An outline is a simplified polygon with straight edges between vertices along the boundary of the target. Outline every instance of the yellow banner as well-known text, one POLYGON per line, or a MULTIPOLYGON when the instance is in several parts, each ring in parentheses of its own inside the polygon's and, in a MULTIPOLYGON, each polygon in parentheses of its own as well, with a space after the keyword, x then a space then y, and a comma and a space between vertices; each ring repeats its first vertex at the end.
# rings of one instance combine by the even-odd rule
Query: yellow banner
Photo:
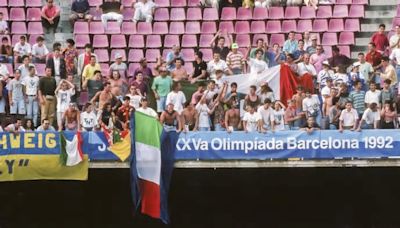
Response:
POLYGON ((76 166, 65 166, 61 164, 59 155, 28 155, 20 154, 16 155, 10 154, 6 156, 0 156, 0 181, 11 181, 34 180, 88 180, 88 170, 89 164, 87 155, 84 155, 84 160, 76 166))

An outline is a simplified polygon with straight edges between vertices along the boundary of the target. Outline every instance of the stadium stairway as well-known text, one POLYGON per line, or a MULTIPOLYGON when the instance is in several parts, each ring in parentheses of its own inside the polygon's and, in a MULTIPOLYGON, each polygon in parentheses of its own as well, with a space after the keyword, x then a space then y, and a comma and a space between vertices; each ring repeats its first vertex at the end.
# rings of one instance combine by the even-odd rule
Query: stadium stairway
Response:
POLYGON ((361 20, 361 32, 357 33, 356 34, 355 46, 352 47, 351 58, 356 59, 359 52, 367 52, 367 46, 370 41, 371 36, 377 31, 379 24, 386 24, 386 30, 390 31, 392 27, 392 21, 395 16, 396 18, 397 0, 370 0, 369 5, 365 6, 365 18, 361 20))

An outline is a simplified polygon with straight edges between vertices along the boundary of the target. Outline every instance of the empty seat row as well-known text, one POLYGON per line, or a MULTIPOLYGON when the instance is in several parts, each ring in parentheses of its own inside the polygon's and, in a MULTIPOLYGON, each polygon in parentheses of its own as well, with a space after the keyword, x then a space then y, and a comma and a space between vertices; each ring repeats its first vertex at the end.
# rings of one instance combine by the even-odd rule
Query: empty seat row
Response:
POLYGON ((25 12, 25 9, 23 8, 11 8, 9 11, 8 9, 3 7, 4 8, 0 8, 0 12, 4 13, 3 14, 3 19, 7 21, 7 20, 14 21, 40 21, 41 19, 41 9, 39 8, 28 8, 25 12))
POLYGON ((42 5, 42 0, 6 0, 0 0, 0 7, 41 7, 42 5))
POLYGON ((27 26, 25 22, 13 22, 11 25, 11 33, 14 34, 43 34, 43 28, 41 22, 28 22, 28 24, 27 26))

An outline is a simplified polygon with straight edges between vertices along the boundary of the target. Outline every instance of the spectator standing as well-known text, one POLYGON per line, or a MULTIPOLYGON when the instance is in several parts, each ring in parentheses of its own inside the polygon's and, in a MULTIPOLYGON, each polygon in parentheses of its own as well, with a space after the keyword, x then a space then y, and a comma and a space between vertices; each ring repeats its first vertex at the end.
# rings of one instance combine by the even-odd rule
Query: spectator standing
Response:
POLYGON ((383 56, 385 57, 382 57, 381 63, 383 71, 384 72, 379 73, 380 77, 380 84, 383 85, 383 82, 388 79, 389 80, 390 80, 392 84, 391 85, 393 89, 397 84, 399 82, 398 80, 398 76, 400 79, 400 75, 397 76, 396 73, 396 69, 392 66, 394 65, 390 64, 389 59, 387 56, 383 56))
POLYGON ((45 71, 45 76, 40 78, 39 83, 39 89, 38 94, 39 100, 41 107, 41 121, 43 121, 43 119, 49 119, 50 123, 53 124, 55 116, 56 102, 55 94, 56 86, 56 81, 53 75, 52 74, 52 69, 47 67, 45 71))
POLYGON ((88 97, 90 101, 96 94, 97 93, 103 89, 103 84, 101 76, 101 72, 97 70, 97 71, 94 72, 94 77, 91 79, 85 79, 85 80, 82 85, 82 87, 85 91, 87 88, 88 92, 88 97))
POLYGON ((130 99, 130 105, 136 109, 136 110, 140 107, 140 103, 142 99, 143 96, 141 95, 140 90, 139 90, 133 85, 132 84, 129 88, 129 93, 125 95, 128 96, 130 99))
POLYGON ((149 85, 144 80, 143 74, 139 72, 136 76, 135 79, 131 84, 132 85, 136 87, 140 92, 141 95, 143 96, 147 96, 148 89, 149 85))
POLYGON ((214 52, 213 55, 213 60, 209 61, 207 65, 207 71, 210 76, 211 79, 216 79, 216 72, 217 70, 221 70, 226 74, 232 74, 232 73, 228 67, 228 66, 225 61, 220 58, 220 53, 216 52, 214 52))
POLYGON ((295 60, 296 63, 301 62, 302 62, 305 54, 308 54, 304 48, 304 40, 299 40, 298 43, 298 49, 293 52, 293 53, 295 60))
POLYGON ((279 101, 275 101, 274 105, 275 107, 273 111, 274 119, 274 130, 276 131, 280 131, 285 130, 285 121, 284 119, 286 107, 279 101))
MULTIPOLYGON (((210 45, 214 54, 216 52, 220 53, 220 58, 225 61, 230 51, 228 47, 225 44, 225 37, 222 36, 222 32, 220 29, 210 42, 210 45)), ((232 43, 232 39, 230 35, 228 35, 225 31, 225 35, 229 38, 230 42, 228 43, 232 43)))
POLYGON ((68 108, 71 103, 71 97, 75 94, 75 90, 74 85, 66 80, 62 80, 58 86, 55 91, 56 99, 57 97, 57 108, 56 106, 57 114, 57 120, 60 131, 62 128, 62 122, 63 116, 65 112, 68 108))
POLYGON ((32 62, 35 63, 45 63, 46 61, 46 57, 49 52, 45 44, 44 43, 44 39, 42 36, 38 36, 40 37, 37 37, 36 42, 32 47, 32 62))
POLYGON ((3 63, 13 63, 13 50, 9 42, 9 41, 8 37, 4 36, 3 38, 2 36, 2 43, 0 47, 0 62, 3 63))
POLYGON ((172 51, 167 54, 166 59, 167 64, 167 68, 171 73, 175 68, 175 60, 178 59, 178 58, 183 59, 183 55, 179 46, 175 45, 172 47, 172 51))
POLYGON ((173 106, 174 110, 178 112, 179 116, 181 114, 183 110, 183 106, 186 102, 186 98, 184 93, 181 90, 182 88, 180 83, 178 82, 174 82, 172 86, 172 91, 167 95, 166 102, 168 104, 173 104, 173 106))
POLYGON ((139 112, 141 112, 153 117, 157 119, 158 119, 158 115, 156 111, 150 107, 148 107, 148 102, 147 98, 143 97, 145 98, 142 98, 141 103, 141 107, 136 110, 139 112))
MULTIPOLYGON (((69 103, 68 107, 63 114, 62 117, 61 123, 64 124, 65 128, 65 130, 70 131, 76 131, 81 130, 80 119, 80 112, 78 109, 76 104, 74 103, 69 103)), ((63 129, 63 125, 59 125, 59 129, 57 130, 61 131, 63 129)))
POLYGON ((363 54, 362 52, 358 54, 358 60, 360 61, 356 62, 360 64, 359 69, 360 73, 365 76, 364 77, 366 83, 369 84, 370 81, 372 77, 374 70, 372 66, 369 62, 366 61, 364 53, 363 54))
POLYGON ((351 60, 346 56, 340 53, 340 49, 336 46, 333 46, 332 49, 332 57, 328 59, 329 63, 331 67, 336 67, 340 65, 342 65, 346 67, 350 66, 351 62, 351 60))
POLYGON ((250 67, 250 74, 254 76, 256 76, 261 73, 265 71, 268 67, 267 63, 264 61, 263 56, 264 58, 264 53, 263 49, 256 49, 254 58, 251 57, 247 58, 250 49, 249 47, 245 58, 248 59, 248 63, 250 67))
POLYGON ((366 61, 370 63, 374 68, 375 69, 376 69, 380 68, 381 64, 382 54, 376 50, 376 45, 372 42, 368 44, 368 52, 366 56, 366 61))
POLYGON ((9 34, 9 30, 7 21, 6 21, 2 18, 4 17, 3 12, 0 12, 0 33, 1 35, 5 35, 9 34))
POLYGON ((56 33, 56 30, 58 26, 60 19, 60 8, 56 5, 54 4, 54 0, 47 0, 47 3, 42 9, 41 19, 43 27, 47 29, 53 29, 53 33, 56 33))
POLYGON ((135 80, 136 75, 140 72, 141 73, 142 73, 144 78, 146 82, 150 82, 150 81, 154 76, 150 67, 148 67, 146 58, 142 58, 139 62, 140 65, 139 66, 137 69, 135 69, 132 80, 135 80))
POLYGON ((210 110, 206 103, 206 99, 207 91, 196 105, 196 110, 199 116, 198 117, 198 127, 199 131, 210 131, 211 127, 210 122, 211 124, 210 116, 214 111, 216 106, 213 106, 213 109, 210 110))
POLYGON ((243 128, 246 133, 253 132, 261 132, 262 130, 262 119, 261 115, 257 112, 255 112, 255 107, 248 105, 249 106, 246 106, 247 113, 246 111, 243 117, 243 128))
POLYGON ((48 59, 46 65, 46 67, 50 68, 52 71, 52 76, 53 74, 55 78, 58 85, 60 83, 61 79, 66 79, 66 64, 64 59, 61 54, 61 50, 58 48, 54 50, 54 52, 53 57, 48 59))
POLYGON ((359 118, 361 118, 364 112, 365 108, 365 99, 366 93, 362 90, 362 86, 363 86, 361 81, 357 80, 354 84, 354 90, 350 92, 349 98, 352 103, 353 106, 356 110, 359 115, 359 118))
POLYGON ((175 69, 171 71, 171 76, 174 81, 178 81, 187 80, 188 76, 188 74, 186 70, 183 66, 184 62, 183 59, 179 58, 176 58, 175 61, 175 69))
MULTIPOLYGON (((302 61, 296 65, 298 65, 297 70, 298 75, 302 77, 306 75, 307 74, 313 78, 316 78, 317 76, 317 72, 314 66, 310 62, 310 55, 307 53, 306 52, 303 56, 303 61, 302 61)), ((311 80, 312 82, 312 79, 311 80)))
POLYGON ((257 111, 261 117, 261 132, 265 132, 270 131, 268 130, 274 131, 275 121, 274 111, 271 106, 271 100, 267 98, 266 98, 262 106, 258 107, 257 111))
POLYGON ((88 0, 75 0, 72 2, 71 9, 71 14, 69 18, 71 25, 71 27, 74 27, 74 23, 79 19, 81 19, 85 20, 89 22, 92 20, 93 16, 89 14, 90 6, 88 0))
POLYGON ((320 130, 320 127, 316 121, 314 117, 308 117, 306 122, 305 124, 301 126, 300 130, 304 130, 305 131, 309 134, 312 134, 314 131, 319 130, 320 130))
POLYGON ((273 44, 272 50, 266 52, 266 56, 268 60, 268 67, 271 68, 278 65, 282 63, 286 60, 286 55, 282 52, 280 47, 279 44, 275 43, 276 44, 273 44))
POLYGON ((227 55, 226 62, 230 70, 234 74, 241 74, 243 73, 244 63, 244 58, 243 53, 241 53, 238 49, 239 47, 237 43, 233 43, 231 46, 231 52, 227 55))
MULTIPOLYGON (((126 123, 130 120, 130 116, 131 112, 135 110, 132 106, 130 104, 130 97, 126 96, 123 98, 123 102, 122 104, 118 109, 116 113, 119 120, 120 120, 124 123, 126 123)), ((136 110, 136 111, 140 111, 138 110, 136 110)), ((142 102, 143 104, 143 101, 142 102)))
POLYGON ((383 84, 383 87, 381 91, 380 102, 382 104, 386 104, 384 103, 388 101, 392 103, 393 103, 394 99, 394 94, 390 87, 391 83, 392 82, 388 79, 386 79, 383 84))
MULTIPOLYGON (((396 67, 396 71, 397 77, 396 75, 397 82, 400 82, 400 48, 395 48, 397 49, 393 49, 391 53, 389 59, 390 57, 390 59, 396 67)), ((383 58, 382 59, 383 61, 383 58)), ((386 66, 386 63, 385 64, 386 66)))
POLYGON ((323 67, 321 71, 320 70, 317 76, 317 83, 320 90, 326 86, 326 80, 329 78, 333 79, 334 77, 334 73, 331 69, 330 71, 330 66, 328 61, 321 62, 323 67))
POLYGON ((330 130, 334 130, 339 129, 339 120, 341 113, 340 105, 338 97, 333 97, 332 100, 332 105, 328 110, 329 124, 330 122, 329 128, 330 130))
POLYGON ((101 71, 100 65, 101 64, 97 63, 97 59, 96 56, 92 55, 90 58, 90 63, 84 67, 82 74, 82 81, 85 81, 87 79, 91 80, 94 76, 94 72, 97 71, 101 71))
POLYGON ((207 78, 207 64, 203 59, 203 53, 199 51, 195 53, 195 60, 193 63, 193 69, 194 69, 193 73, 189 76, 189 80, 192 84, 197 82, 199 80, 203 80, 207 78))
POLYGON ((21 77, 21 73, 19 70, 15 70, 14 75, 14 79, 13 79, 7 84, 8 93, 10 108, 10 114, 15 116, 15 115, 19 114, 20 115, 25 115, 26 113, 25 103, 26 99, 25 88, 22 82, 21 77))
POLYGON ((268 46, 264 41, 262 38, 258 38, 260 39, 257 39, 256 43, 256 47, 251 49, 249 57, 254 59, 255 57, 256 59, 256 54, 257 50, 263 50, 263 53, 265 53, 265 51, 268 47, 268 46))
POLYGON ((140 1, 133 4, 133 8, 135 9, 133 20, 133 22, 137 23, 139 21, 144 21, 150 23, 153 21, 153 16, 155 11, 156 5, 152 0, 140 0, 140 1))
POLYGON ((81 112, 80 117, 80 123, 83 131, 91 131, 95 130, 98 126, 98 122, 97 117, 93 110, 92 104, 90 103, 86 103, 84 106, 83 112, 81 112))
POLYGON ((20 65, 17 69, 20 71, 21 75, 21 79, 23 79, 29 76, 30 72, 30 68, 31 66, 35 67, 35 65, 31 63, 30 64, 30 60, 29 56, 26 55, 22 57, 22 63, 24 63, 20 65))
POLYGON ((295 33, 296 32, 292 31, 288 33, 288 38, 284 43, 283 48, 283 52, 286 54, 293 54, 297 49, 298 51, 298 42, 295 38, 295 33))
POLYGON ((23 126, 21 125, 23 124, 22 119, 17 118, 15 121, 15 123, 10 124, 4 129, 6 132, 15 133, 21 132, 25 132, 25 130, 23 126))
POLYGON ((349 130, 354 131, 356 128, 357 130, 357 122, 359 118, 357 111, 352 107, 352 103, 349 101, 345 103, 345 108, 341 113, 341 114, 339 118, 340 122, 339 123, 339 132, 342 133, 344 129, 345 130, 349 130))
MULTIPOLYGON (((0 85, 2 81, 5 83, 6 83, 8 78, 9 78, 9 72, 6 65, 1 63, 0 64, 0 85)), ((1 92, 0 94, 1 96, 1 92)))
POLYGON ((381 119, 381 117, 377 107, 377 104, 375 103, 371 103, 362 116, 357 130, 360 131, 362 130, 360 129, 378 129, 379 123, 381 119))
POLYGON ((26 42, 26 37, 24 36, 20 36, 20 41, 15 44, 14 47, 13 52, 14 50, 14 58, 15 64, 21 63, 22 61, 22 57, 26 55, 30 57, 32 53, 32 49, 30 44, 26 42))
POLYGON ((55 131, 55 128, 52 126, 51 125, 49 120, 48 119, 44 119, 43 118, 42 123, 36 130, 36 131, 41 132, 51 131, 55 131))
POLYGON ((379 27, 378 31, 376 33, 375 32, 371 38, 371 42, 372 42, 376 45, 377 51, 381 53, 382 54, 386 53, 385 52, 389 47, 389 41, 385 33, 385 28, 386 28, 385 24, 380 24, 379 27))
POLYGON ((114 71, 118 71, 124 78, 127 76, 127 72, 128 68, 126 64, 126 63, 123 62, 122 58, 123 56, 118 52, 114 55, 115 62, 110 65, 110 70, 109 74, 111 75, 113 70, 114 71))
POLYGON ((39 110, 38 101, 38 96, 39 78, 36 74, 36 71, 34 66, 30 66, 29 69, 29 76, 23 79, 22 83, 25 87, 26 94, 27 98, 26 109, 27 113, 26 117, 33 120, 33 124, 36 128, 38 125, 38 114, 39 110))
POLYGON ((168 103, 167 105, 167 109, 161 114, 160 118, 160 122, 163 126, 165 131, 169 132, 171 131, 175 131, 178 133, 182 131, 182 122, 180 116, 177 111, 176 111, 173 103, 168 103))
POLYGON ((287 101, 288 106, 286 110, 285 111, 284 118, 285 126, 285 130, 298 130, 301 125, 302 121, 302 120, 304 117, 302 113, 303 112, 298 112, 296 107, 295 100, 293 100, 291 99, 287 101))
POLYGON ((107 22, 110 20, 116 20, 120 27, 123 21, 123 17, 122 13, 123 7, 119 0, 110 0, 104 2, 99 7, 98 5, 97 10, 102 12, 101 19, 104 29, 107 30, 107 22))
MULTIPOLYGON (((78 56, 77 71, 79 77, 81 77, 84 69, 86 65, 90 64, 91 56, 95 56, 96 61, 97 63, 97 55, 92 52, 92 47, 90 44, 86 44, 85 47, 85 52, 81 54, 78 56)), ((82 81, 84 81, 83 78, 82 81)))
POLYGON ((167 96, 171 90, 171 87, 173 83, 172 78, 169 76, 167 71, 165 67, 162 67, 159 69, 160 75, 155 78, 152 85, 152 89, 157 103, 157 113, 161 113, 165 110, 166 106, 166 102, 167 96))
POLYGON ((390 48, 393 52, 394 49, 398 49, 400 44, 400 25, 396 25, 395 28, 396 33, 391 36, 389 40, 390 48))
MULTIPOLYGON (((75 46, 75 41, 72 39, 67 39, 66 41, 67 47, 63 50, 63 54, 65 62, 66 70, 67 74, 70 74, 74 75, 77 73, 77 69, 76 62, 78 58, 79 54, 79 53, 75 46)), ((77 82, 80 84, 80 80, 74 80, 77 82)), ((74 77, 74 79, 79 79, 79 77, 74 77)))
POLYGON ((309 90, 305 92, 306 97, 303 99, 302 104, 302 108, 304 113, 305 111, 306 118, 312 117, 316 120, 317 124, 321 122, 321 118, 322 118, 320 107, 320 103, 319 99, 317 95, 312 95, 310 91, 309 90))
MULTIPOLYGON (((322 45, 317 45, 315 51, 310 57, 310 63, 313 64, 316 69, 317 72, 319 72, 322 70, 323 66, 323 62, 327 60, 327 57, 324 52, 322 45)), ((329 65, 329 62, 328 63, 329 65)))

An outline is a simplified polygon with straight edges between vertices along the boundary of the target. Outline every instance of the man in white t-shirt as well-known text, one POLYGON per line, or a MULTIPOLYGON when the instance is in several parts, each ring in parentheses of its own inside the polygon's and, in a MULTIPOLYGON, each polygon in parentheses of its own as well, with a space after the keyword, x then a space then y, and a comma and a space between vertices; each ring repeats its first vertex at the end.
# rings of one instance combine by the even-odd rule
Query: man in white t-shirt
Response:
POLYGON ((143 97, 141 100, 141 107, 140 107, 135 111, 141 112, 145 114, 153 117, 157 119, 158 119, 158 115, 156 111, 153 109, 149 107, 148 106, 148 101, 146 97, 143 97))
POLYGON ((255 112, 255 108, 249 105, 249 106, 246 107, 247 112, 244 114, 243 119, 243 126, 244 130, 246 133, 251 132, 256 132, 261 130, 262 124, 262 119, 261 115, 257 112, 255 112))
POLYGON ((317 73, 315 68, 313 64, 310 63, 310 54, 306 53, 303 56, 303 62, 298 63, 298 75, 301 76, 302 76, 307 73, 314 77, 317 76, 317 73))
MULTIPOLYGON (((250 67, 250 74, 255 75, 257 75, 263 72, 267 69, 268 69, 268 64, 265 62, 264 57, 264 51, 261 49, 257 49, 255 52, 255 58, 250 58, 248 59, 248 63, 250 67)), ((247 56, 250 51, 250 49, 249 47, 247 54, 247 56)))
POLYGON ((323 64, 323 69, 318 73, 317 78, 317 82, 319 86, 319 88, 323 88, 326 84, 326 80, 329 78, 333 78, 334 77, 334 73, 331 69, 330 71, 330 66, 328 61, 323 61, 322 66, 323 64))
POLYGON ((306 91, 305 95, 307 96, 303 99, 302 103, 303 113, 304 111, 306 115, 306 119, 308 119, 310 117, 314 117, 315 120, 318 125, 322 124, 321 123, 321 119, 322 117, 320 107, 320 103, 319 99, 317 95, 312 95, 310 91, 306 91))
POLYGON ((326 101, 324 100, 330 96, 332 85, 333 87, 333 82, 332 78, 327 78, 326 81, 326 85, 322 88, 320 93, 322 97, 322 101, 324 102, 326 101))
POLYGON ((230 69, 228 67, 225 61, 220 58, 220 53, 218 52, 214 52, 213 56, 213 60, 209 61, 207 65, 207 71, 209 74, 211 79, 215 79, 216 77, 215 73, 217 69, 223 70, 224 74, 231 75, 232 73, 230 69))
POLYGON ((364 112, 361 120, 357 130, 360 131, 362 130, 360 129, 378 129, 379 123, 381 118, 380 114, 378 110, 378 107, 376 103, 371 103, 369 107, 364 112))
POLYGON ((20 41, 15 44, 14 47, 13 51, 14 53, 14 60, 15 64, 21 63, 22 61, 22 56, 26 55, 31 56, 32 52, 31 46, 30 44, 26 42, 26 37, 24 36, 20 36, 20 41))
POLYGON ((4 64, 0 63, 0 81, 3 80, 7 80, 9 76, 9 72, 7 66, 4 64))
POLYGON ((37 37, 36 42, 32 47, 32 54, 33 58, 32 62, 35 63, 46 63, 46 59, 47 55, 49 52, 45 44, 44 43, 44 39, 42 36, 38 36, 40 37, 37 37))
POLYGON ((151 0, 141 0, 133 5, 135 9, 133 20, 133 22, 144 21, 151 23, 153 19, 154 11, 155 13, 156 4, 151 0))
POLYGON ((373 67, 372 66, 369 62, 367 62, 365 58, 365 54, 361 52, 358 55, 358 60, 360 60, 356 63, 359 63, 359 72, 364 76, 366 83, 369 83, 370 80, 374 71, 373 67))
POLYGON ((341 112, 339 119, 339 132, 342 133, 344 129, 345 130, 349 130, 354 131, 357 127, 357 122, 359 118, 358 115, 357 111, 352 107, 352 105, 351 101, 347 101, 345 105, 345 109, 341 112))
POLYGON ((181 114, 184 108, 184 104, 186 103, 186 99, 185 95, 181 90, 181 84, 178 82, 174 82, 172 86, 172 90, 167 96, 166 100, 166 104, 168 104, 172 103, 174 107, 174 110, 178 112, 179 116, 181 114))
POLYGON ((392 50, 397 49, 399 44, 400 44, 400 25, 396 25, 395 28, 396 33, 390 37, 389 43, 390 47, 392 50))
POLYGON ((274 130, 274 126, 275 118, 274 120, 273 110, 271 106, 271 100, 267 98, 264 101, 264 105, 260 106, 257 111, 260 115, 262 119, 261 120, 262 123, 261 132, 265 132, 268 130, 274 130))
MULTIPOLYGON (((30 75, 30 68, 31 66, 35 67, 35 65, 31 63, 30 64, 30 60, 29 56, 25 55, 22 58, 22 64, 18 67, 18 71, 19 69, 21 73, 21 79, 24 79, 30 75)), ((35 69, 35 74, 37 74, 36 67, 35 69)))
POLYGON ((209 108, 206 102, 206 99, 207 91, 202 97, 200 101, 197 103, 196 107, 195 107, 198 114, 198 127, 199 131, 210 131, 211 126, 210 125, 210 115, 214 112, 216 105, 214 105, 212 109, 209 109, 209 108))
POLYGON ((380 99, 381 91, 376 89, 376 85, 374 81, 373 83, 371 80, 370 85, 370 90, 367 91, 365 95, 365 102, 368 107, 371 103, 375 103, 379 105, 377 106, 380 107, 380 99))
POLYGON ((75 93, 75 89, 74 85, 70 82, 66 80, 62 79, 58 87, 56 88, 55 92, 57 99, 57 108, 56 106, 57 114, 57 120, 59 128, 60 129, 62 129, 62 120, 63 114, 69 107, 70 102, 71 104, 71 98, 75 93))
POLYGON ((26 110, 27 114, 27 118, 32 119, 35 127, 38 126, 38 114, 39 110, 38 101, 38 94, 39 78, 36 74, 36 70, 34 66, 30 66, 29 69, 29 76, 22 79, 22 83, 25 87, 27 99, 26 110))
POLYGON ((84 110, 80 115, 80 123, 83 131, 91 131, 95 129, 98 125, 98 120, 97 116, 93 110, 93 107, 91 103, 86 103, 88 104, 85 104, 84 110))
POLYGON ((2 18, 4 17, 3 12, 0 12, 0 34, 5 35, 9 34, 9 30, 7 21, 6 21, 2 18))

